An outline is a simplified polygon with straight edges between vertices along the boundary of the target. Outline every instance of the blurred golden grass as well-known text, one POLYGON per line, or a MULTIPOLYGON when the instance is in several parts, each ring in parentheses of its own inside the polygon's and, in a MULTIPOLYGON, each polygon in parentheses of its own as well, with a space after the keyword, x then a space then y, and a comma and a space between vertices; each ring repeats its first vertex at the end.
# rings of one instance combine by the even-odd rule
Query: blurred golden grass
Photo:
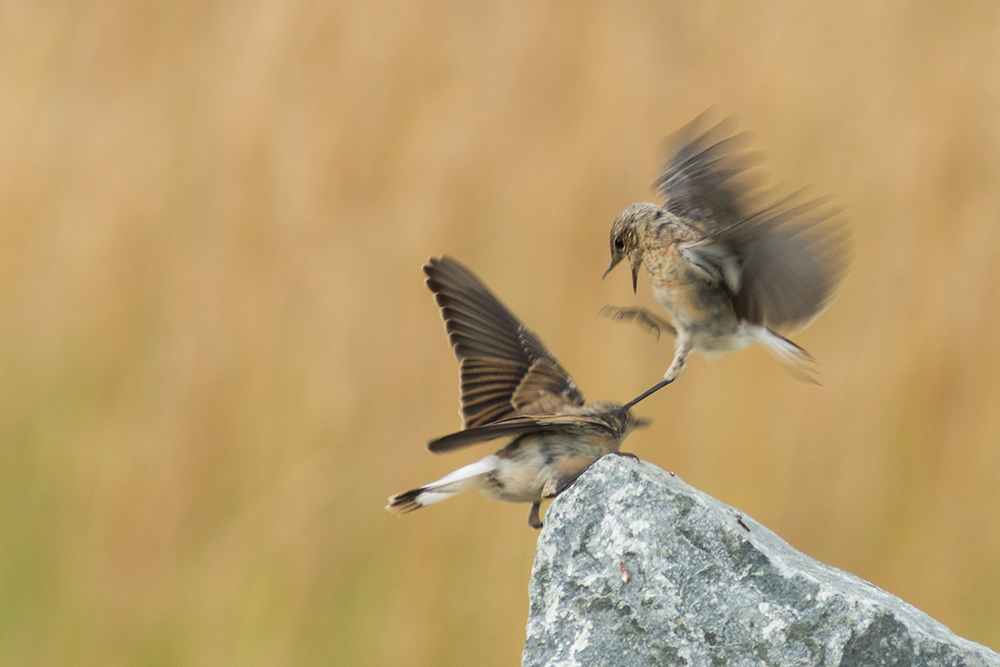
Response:
POLYGON ((814 183, 849 206, 857 257, 841 295, 828 312, 795 339, 822 360, 824 387, 800 386, 758 349, 708 363, 696 357, 680 383, 641 406, 655 426, 630 438, 630 449, 756 517, 806 553, 862 576, 915 604, 965 636, 1000 649, 1000 315, 1000 10, 991 3, 723 3, 503 3, 347 1, 331 4, 284 3, 9 3, 0 10, 0 186, 5 213, 0 218, 0 436, 0 664, 509 665, 520 657, 534 534, 524 526, 525 509, 465 496, 398 521, 381 511, 386 496, 439 476, 482 452, 433 458, 422 443, 457 427, 457 370, 419 268, 430 254, 451 253, 472 267, 547 343, 591 398, 626 399, 655 381, 669 362, 671 345, 595 317, 603 304, 654 303, 645 282, 633 298, 623 272, 602 280, 610 220, 625 204, 650 197, 658 140, 712 104, 755 131, 772 175, 792 186, 814 183))

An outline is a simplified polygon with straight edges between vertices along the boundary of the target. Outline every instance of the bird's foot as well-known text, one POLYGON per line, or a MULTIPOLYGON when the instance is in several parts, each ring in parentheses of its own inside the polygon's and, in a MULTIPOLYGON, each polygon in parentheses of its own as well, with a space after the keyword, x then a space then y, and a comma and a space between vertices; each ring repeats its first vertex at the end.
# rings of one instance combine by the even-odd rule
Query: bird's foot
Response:
POLYGON ((599 315, 610 318, 615 322, 634 322, 638 324, 648 333, 655 333, 658 340, 662 331, 666 331, 676 336, 676 330, 672 324, 643 307, 628 307, 622 308, 608 305, 602 308, 599 315))
POLYGON ((541 501, 537 501, 532 504, 527 521, 528 526, 538 531, 543 525, 539 515, 541 501))
POLYGON ((680 375, 686 364, 686 359, 694 348, 686 338, 678 338, 677 345, 674 357, 663 377, 663 382, 668 383, 673 382, 680 375))

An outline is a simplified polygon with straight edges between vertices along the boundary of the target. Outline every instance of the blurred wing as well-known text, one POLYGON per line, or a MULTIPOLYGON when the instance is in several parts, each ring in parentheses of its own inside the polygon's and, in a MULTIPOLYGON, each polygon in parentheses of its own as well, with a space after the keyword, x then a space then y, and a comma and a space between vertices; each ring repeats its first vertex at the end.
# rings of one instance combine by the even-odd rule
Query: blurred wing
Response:
POLYGON ((471 445, 504 437, 515 437, 532 433, 551 432, 555 431, 570 436, 592 435, 597 434, 617 436, 618 432, 608 420, 593 416, 567 415, 545 415, 541 416, 525 415, 465 429, 432 441, 428 445, 429 450, 436 453, 441 453, 471 445))
POLYGON ((441 309, 448 336, 460 364, 460 399, 464 428, 471 428, 538 409, 553 412, 567 405, 583 405, 583 397, 573 380, 535 335, 468 269, 453 259, 445 257, 430 259, 424 267, 428 285, 441 309))
POLYGON ((799 192, 739 222, 681 249, 682 255, 707 279, 724 284, 732 296, 737 316, 750 322, 778 330, 790 330, 805 325, 826 307, 842 277, 847 263, 847 235, 843 226, 830 220, 838 212, 827 205, 828 199, 803 200, 799 192))
POLYGON ((670 156, 664 168, 664 172, 654 185, 664 202, 664 207, 675 215, 702 223, 709 231, 724 228, 746 217, 741 200, 752 188, 750 182, 743 175, 748 168, 759 162, 759 156, 742 150, 749 136, 745 133, 731 136, 724 126, 731 124, 724 121, 705 130, 707 111, 666 140, 670 156))

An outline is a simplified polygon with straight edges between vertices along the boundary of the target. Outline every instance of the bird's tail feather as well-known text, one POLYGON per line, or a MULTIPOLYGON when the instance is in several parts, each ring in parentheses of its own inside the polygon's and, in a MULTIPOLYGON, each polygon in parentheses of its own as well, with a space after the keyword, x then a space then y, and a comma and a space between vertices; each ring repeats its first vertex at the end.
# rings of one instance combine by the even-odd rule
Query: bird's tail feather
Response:
POLYGON ((439 502, 468 489, 478 488, 482 477, 495 470, 497 464, 490 456, 479 461, 463 467, 430 484, 398 494, 390 498, 386 507, 388 511, 398 514, 404 514, 425 506, 439 502))
POLYGON ((758 334, 759 341, 763 343, 768 352, 780 362, 786 370, 798 380, 816 385, 820 384, 816 378, 819 373, 817 368, 815 359, 804 349, 785 337, 765 327, 760 327, 758 334))

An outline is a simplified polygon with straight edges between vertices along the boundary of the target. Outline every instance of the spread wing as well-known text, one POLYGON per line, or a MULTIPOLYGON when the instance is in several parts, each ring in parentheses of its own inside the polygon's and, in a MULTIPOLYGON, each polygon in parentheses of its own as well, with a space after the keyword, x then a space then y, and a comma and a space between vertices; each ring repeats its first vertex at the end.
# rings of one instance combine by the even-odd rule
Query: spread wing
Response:
POLYGON ((801 193, 797 193, 681 249, 682 255, 710 281, 724 285, 732 297, 737 316, 750 322, 778 330, 793 330, 806 324, 826 308, 843 276, 848 257, 846 229, 832 219, 838 211, 830 207, 826 199, 805 200, 801 193))
POLYGON ((603 435, 615 437, 621 435, 614 422, 597 416, 575 415, 522 415, 465 429, 432 441, 427 446, 432 452, 439 453, 449 451, 470 445, 505 437, 514 437, 531 433, 550 432, 558 432, 568 435, 603 435))
POLYGON ((745 171, 760 161, 759 155, 743 151, 749 139, 746 133, 729 136, 727 128, 731 123, 725 121, 707 128, 706 112, 676 132, 666 140, 669 156, 663 172, 654 185, 668 211, 680 217, 699 222, 709 231, 725 228, 747 216, 743 200, 753 188, 751 182, 746 176, 745 171))
POLYGON ((534 334, 468 269, 451 257, 431 258, 424 267, 428 284, 440 307, 448 336, 460 365, 460 402, 464 428, 468 429, 519 415, 557 412, 569 405, 583 405, 584 399, 575 382, 534 334))

